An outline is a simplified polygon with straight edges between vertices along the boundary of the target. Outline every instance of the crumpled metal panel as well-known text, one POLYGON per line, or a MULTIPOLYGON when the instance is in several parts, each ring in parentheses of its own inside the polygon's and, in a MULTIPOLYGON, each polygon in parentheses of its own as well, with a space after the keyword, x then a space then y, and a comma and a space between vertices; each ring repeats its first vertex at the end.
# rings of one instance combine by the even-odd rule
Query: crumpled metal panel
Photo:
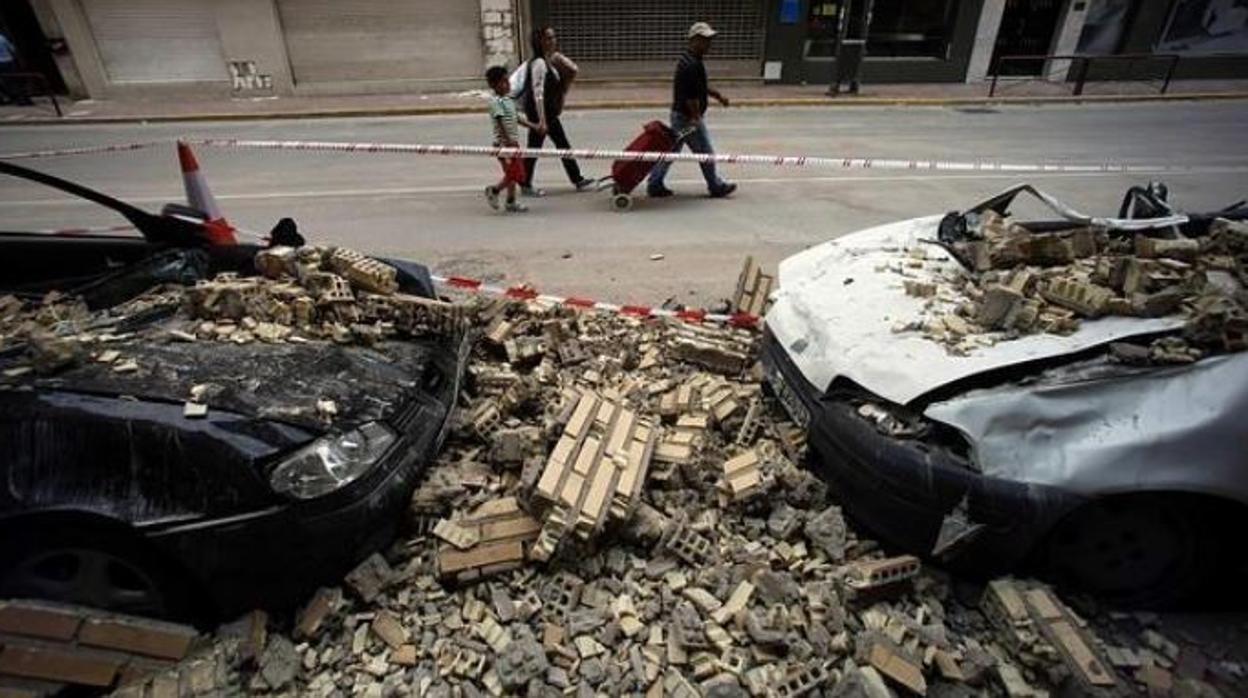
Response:
POLYGON ((279 503, 269 488, 259 465, 315 438, 313 431, 222 411, 211 411, 204 419, 184 419, 181 404, 153 403, 55 391, 0 390, 0 460, 4 482, 0 494, 0 511, 11 513, 51 508, 89 511, 137 524, 225 515, 261 509, 279 503))
POLYGON ((107 364, 87 362, 45 378, 31 377, 30 382, 39 389, 61 389, 181 403, 190 398, 192 385, 210 384, 203 401, 211 407, 254 417, 278 420, 323 432, 330 425, 317 414, 316 404, 319 399, 334 400, 338 414, 332 423, 337 430, 346 430, 363 423, 382 419, 393 413, 414 392, 436 354, 453 354, 455 347, 432 340, 392 341, 368 348, 320 342, 301 344, 269 344, 253 342, 243 345, 214 341, 167 342, 144 337, 108 345, 139 364, 141 371, 120 374, 107 364))
POLYGON ((1248 353, 1210 357, 1194 364, 1134 371, 1119 367, 1115 373, 1096 366, 1086 372, 1054 371, 1027 385, 1011 384, 972 392, 928 406, 924 415, 962 431, 972 445, 972 460, 984 475, 1059 487, 1078 494, 1095 495, 1151 490, 1182 491, 1212 494, 1248 502, 1248 353))
MULTIPOLYGON (((876 271, 876 266, 899 261, 899 251, 936 238, 940 215, 885 225, 848 235, 804 251, 781 262, 779 269, 780 288, 765 323, 809 382, 823 392, 837 376, 847 378, 883 398, 902 406, 929 392, 957 380, 1015 364, 1067 355, 1126 337, 1178 329, 1184 322, 1179 316, 1151 319, 1111 316, 1082 322, 1072 335, 1036 334, 979 348, 966 356, 951 355, 943 345, 913 333, 893 333, 892 325, 919 317, 927 300, 907 295, 897 276, 876 271)), ((940 246, 924 245, 931 269, 913 270, 915 276, 960 273, 961 266, 940 246)))

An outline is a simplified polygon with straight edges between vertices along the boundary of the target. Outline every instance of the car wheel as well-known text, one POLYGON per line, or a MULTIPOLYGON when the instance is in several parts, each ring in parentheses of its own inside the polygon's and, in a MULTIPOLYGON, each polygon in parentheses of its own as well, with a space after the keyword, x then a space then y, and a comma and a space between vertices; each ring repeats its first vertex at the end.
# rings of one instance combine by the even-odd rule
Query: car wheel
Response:
POLYGON ((19 535, 13 537, 26 539, 5 546, 0 553, 0 597, 44 599, 99 608, 126 614, 184 620, 189 618, 186 597, 177 580, 141 543, 129 540, 125 536, 53 530, 33 537, 19 535))
POLYGON ((1209 581, 1211 567, 1217 555, 1216 536, 1202 534, 1206 529, 1201 511, 1181 500, 1175 503, 1159 496, 1108 500, 1087 506, 1067 518, 1049 538, 1044 548, 1043 567, 1058 583, 1094 592, 1112 602, 1136 607, 1165 607, 1180 604, 1189 599, 1209 581))

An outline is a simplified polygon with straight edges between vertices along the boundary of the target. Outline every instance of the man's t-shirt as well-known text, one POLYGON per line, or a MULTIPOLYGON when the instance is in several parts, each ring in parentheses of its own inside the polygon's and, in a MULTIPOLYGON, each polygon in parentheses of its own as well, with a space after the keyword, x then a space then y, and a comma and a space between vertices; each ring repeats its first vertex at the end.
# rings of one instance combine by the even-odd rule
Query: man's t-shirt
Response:
POLYGON ((682 113, 687 117, 700 116, 707 110, 708 82, 705 67, 701 59, 686 49, 678 59, 674 78, 672 111, 682 113), (697 100, 698 106, 698 114, 689 114, 687 104, 690 99, 697 100))
POLYGON ((489 115, 494 128, 494 145, 513 144, 519 144, 519 129, 516 105, 513 99, 508 96, 501 96, 496 94, 491 97, 489 103, 489 115))

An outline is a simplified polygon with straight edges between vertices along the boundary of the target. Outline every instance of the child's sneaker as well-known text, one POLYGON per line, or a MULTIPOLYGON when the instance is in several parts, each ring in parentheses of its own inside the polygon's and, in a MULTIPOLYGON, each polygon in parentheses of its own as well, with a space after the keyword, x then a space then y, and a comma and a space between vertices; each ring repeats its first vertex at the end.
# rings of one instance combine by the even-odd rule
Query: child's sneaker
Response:
POLYGON ((500 210, 499 194, 499 190, 492 185, 485 188, 485 198, 492 209, 496 210, 500 210))
POLYGON ((508 201, 505 206, 505 211, 512 213, 521 213, 526 212, 530 209, 526 205, 513 201, 508 201))

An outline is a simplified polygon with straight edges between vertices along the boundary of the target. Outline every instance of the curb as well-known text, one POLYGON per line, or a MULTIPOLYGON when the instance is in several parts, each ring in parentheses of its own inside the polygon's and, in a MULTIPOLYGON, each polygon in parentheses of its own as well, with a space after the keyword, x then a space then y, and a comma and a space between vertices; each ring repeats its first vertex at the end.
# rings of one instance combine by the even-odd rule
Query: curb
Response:
MULTIPOLYGON (((891 106, 905 107, 1058 105, 1069 104, 1105 104, 1248 100, 1247 91, 1156 95, 1090 95, 1076 96, 976 97, 853 97, 843 98, 809 97, 745 98, 734 101, 732 106, 748 108, 793 107, 852 108, 891 106)), ((474 104, 468 105, 417 106, 304 110, 266 113, 210 112, 171 115, 165 114, 122 116, 45 117, 0 122, 0 128, 8 126, 238 121, 451 115, 480 113, 483 107, 474 104)), ((652 108, 666 108, 671 102, 666 99, 618 99, 569 104, 566 111, 589 111, 652 108)))

